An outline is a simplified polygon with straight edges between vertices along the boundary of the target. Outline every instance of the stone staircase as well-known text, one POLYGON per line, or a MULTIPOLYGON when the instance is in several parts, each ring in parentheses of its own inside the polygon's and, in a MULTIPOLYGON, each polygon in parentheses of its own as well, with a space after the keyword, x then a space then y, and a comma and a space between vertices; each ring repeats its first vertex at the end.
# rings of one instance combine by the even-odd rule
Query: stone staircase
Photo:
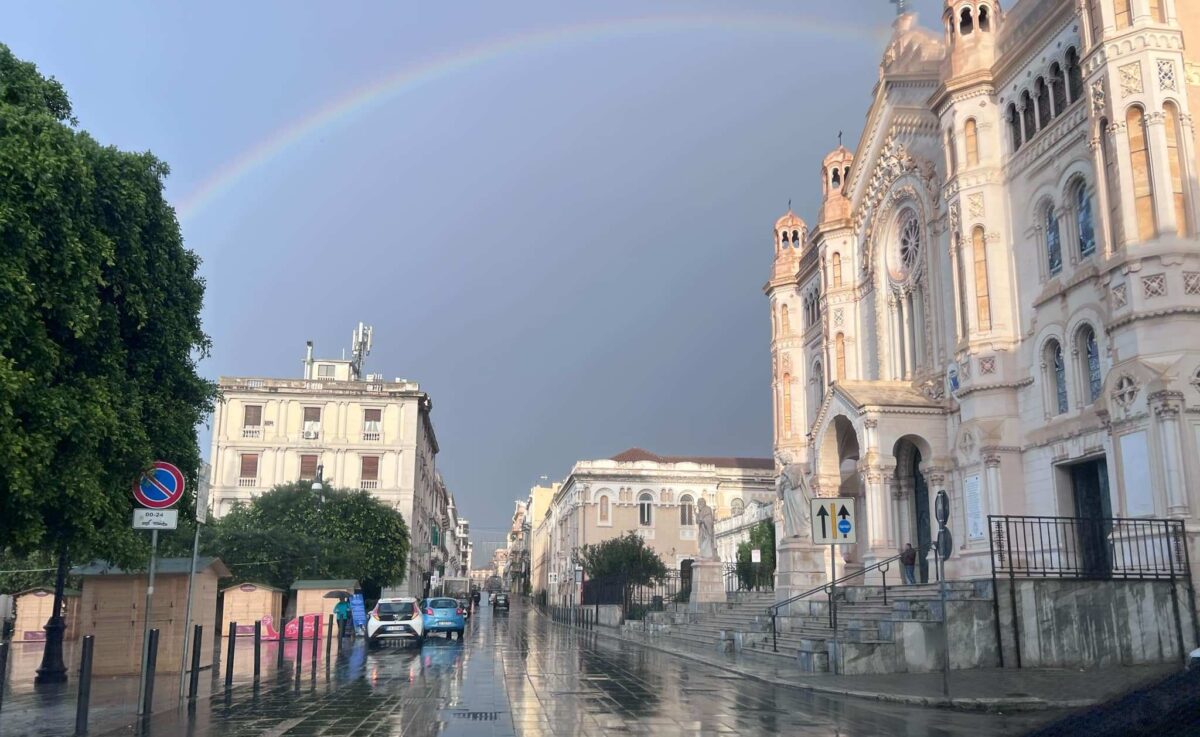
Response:
MULTIPOLYGON (((803 672, 821 673, 830 671, 829 661, 834 632, 830 626, 828 601, 814 597, 792 603, 779 613, 779 631, 773 647, 770 618, 766 611, 775 601, 772 593, 743 594, 740 601, 717 606, 707 613, 677 614, 674 622, 657 633, 658 640, 689 648, 741 653, 772 662, 794 664, 803 672)), ((907 669, 905 658, 912 660, 916 655, 904 652, 897 642, 898 629, 909 623, 937 624, 942 616, 938 584, 888 587, 886 604, 881 586, 853 586, 837 589, 837 641, 841 654, 841 671, 863 673, 896 672, 907 669)), ((948 599, 960 601, 991 600, 990 582, 947 582, 948 599)), ((932 656, 923 651, 920 656, 928 661, 932 656)))

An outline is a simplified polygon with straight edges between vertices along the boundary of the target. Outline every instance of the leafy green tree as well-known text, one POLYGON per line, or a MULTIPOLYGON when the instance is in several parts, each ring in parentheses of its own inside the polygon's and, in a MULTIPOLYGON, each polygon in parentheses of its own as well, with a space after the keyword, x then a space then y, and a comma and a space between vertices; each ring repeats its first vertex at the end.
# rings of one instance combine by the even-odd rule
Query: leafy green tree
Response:
MULTIPOLYGON (((172 461, 194 483, 200 460, 195 428, 211 410, 216 387, 198 375, 195 364, 210 348, 200 320, 204 283, 198 275, 199 258, 184 247, 175 214, 162 195, 168 167, 149 153, 128 153, 102 145, 77 127, 64 88, 0 45, 0 294, 0 482, 0 546, 19 556, 46 550, 55 552, 60 590, 69 561, 101 556, 126 565, 143 563, 148 553, 147 537, 130 530, 132 481, 156 458, 172 461)), ((65 681, 61 660, 61 617, 49 622, 45 660, 39 680, 65 681)))
POLYGON ((744 588, 751 589, 762 588, 773 582, 776 564, 775 549, 775 527, 771 521, 763 521, 750 530, 749 541, 740 543, 737 550, 737 562, 736 567, 739 581, 744 588), (757 564, 752 563, 752 549, 761 550, 761 562, 757 564))
POLYGON ((401 513, 364 491, 328 488, 319 493, 312 490, 310 481, 277 486, 245 505, 238 505, 206 531, 205 551, 220 556, 236 577, 265 583, 286 589, 298 578, 350 578, 362 581, 366 597, 375 597, 383 586, 400 584, 404 580, 410 546, 408 529, 401 513))
POLYGON ((610 539, 600 543, 584 545, 579 554, 579 559, 585 573, 591 579, 615 576, 624 576, 628 586, 644 586, 663 578, 668 574, 663 560, 635 533, 631 532, 622 536, 610 539))

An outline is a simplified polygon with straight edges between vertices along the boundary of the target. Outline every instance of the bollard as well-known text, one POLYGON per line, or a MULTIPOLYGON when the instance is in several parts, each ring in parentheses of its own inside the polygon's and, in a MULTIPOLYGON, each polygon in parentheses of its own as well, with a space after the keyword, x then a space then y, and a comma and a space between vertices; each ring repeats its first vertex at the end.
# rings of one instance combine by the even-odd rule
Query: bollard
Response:
POLYGON ((310 668, 311 676, 314 680, 316 677, 316 668, 318 660, 319 648, 318 640, 320 632, 320 624, 322 615, 317 615, 313 622, 313 626, 311 648, 311 663, 310 668))
POLYGON ((303 656, 303 616, 297 618, 296 644, 297 644, 295 664, 295 675, 296 687, 299 688, 299 684, 302 676, 303 656))
POLYGON ((236 622, 230 622, 228 632, 225 677, 225 690, 227 694, 232 688, 234 662, 235 658, 235 649, 237 634, 237 626, 236 622))
POLYGON ((259 686, 261 670, 261 657, 262 627, 261 620, 255 622, 254 629, 254 651, 253 674, 253 682, 255 687, 259 686))
POLYGON ((277 669, 282 670, 284 666, 284 652, 285 636, 283 630, 281 630, 276 641, 277 652, 276 653, 277 669))
POLYGON ((200 670, 200 663, 202 639, 202 625, 196 623, 193 628, 193 643, 191 653, 191 669, 188 692, 188 699, 193 705, 197 696, 200 670))
POLYGON ((94 635, 88 635, 83 638, 79 677, 79 686, 76 709, 75 735, 86 735, 88 727, 88 717, 90 698, 90 682, 92 669, 94 640, 94 635))
POLYGON ((327 624, 327 629, 325 647, 325 657, 326 667, 329 667, 330 656, 333 636, 333 629, 334 617, 329 617, 327 624))
POLYGON ((144 718, 149 718, 152 713, 152 708, 158 643, 159 645, 159 628, 152 628, 149 634, 147 658, 146 686, 141 714, 144 718))
POLYGON ((9 642, 0 642, 0 708, 2 708, 4 690, 7 674, 7 665, 9 649, 9 642))

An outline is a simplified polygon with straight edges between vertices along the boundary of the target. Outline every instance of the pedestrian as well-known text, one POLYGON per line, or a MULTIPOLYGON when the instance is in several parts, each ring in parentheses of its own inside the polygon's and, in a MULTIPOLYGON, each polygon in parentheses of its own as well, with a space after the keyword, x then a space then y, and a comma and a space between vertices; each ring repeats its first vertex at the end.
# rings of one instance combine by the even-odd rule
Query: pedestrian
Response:
POLYGON ((338 601, 334 608, 334 615, 338 625, 339 639, 343 638, 346 634, 350 616, 350 606, 346 599, 343 598, 338 601))
POLYGON ((906 543, 905 548, 900 555, 900 561, 902 565, 902 571, 904 582, 911 585, 915 583, 915 574, 916 552, 910 543, 906 543))
POLYGON ((471 593, 472 608, 477 610, 479 606, 481 598, 480 590, 476 589, 471 593))

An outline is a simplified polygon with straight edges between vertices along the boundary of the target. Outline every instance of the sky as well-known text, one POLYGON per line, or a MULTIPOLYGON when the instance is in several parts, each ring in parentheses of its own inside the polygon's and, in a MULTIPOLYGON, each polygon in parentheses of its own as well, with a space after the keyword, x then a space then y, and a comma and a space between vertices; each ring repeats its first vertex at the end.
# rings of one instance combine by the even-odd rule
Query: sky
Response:
MULTIPOLYGON (((166 193, 178 212, 186 244, 200 255, 207 288, 203 320, 214 349, 200 367, 205 376, 299 377, 306 339, 314 341, 318 356, 339 357, 359 320, 376 329, 366 371, 418 381, 432 398, 439 468, 472 526, 478 558, 503 537, 514 506, 542 476, 562 480, 576 460, 606 458, 634 445, 662 454, 771 456, 770 317, 762 290, 773 258, 771 227, 789 205, 812 224, 820 202, 820 162, 843 134, 851 149, 858 139, 896 9, 884 0, 738 0, 610 0, 604 3, 516 2, 365 2, 49 3, 39 0, 5 5, 0 41, 66 86, 81 128, 122 149, 152 151, 172 167, 166 193)), ((923 24, 936 27, 940 1, 915 0, 923 24)))

